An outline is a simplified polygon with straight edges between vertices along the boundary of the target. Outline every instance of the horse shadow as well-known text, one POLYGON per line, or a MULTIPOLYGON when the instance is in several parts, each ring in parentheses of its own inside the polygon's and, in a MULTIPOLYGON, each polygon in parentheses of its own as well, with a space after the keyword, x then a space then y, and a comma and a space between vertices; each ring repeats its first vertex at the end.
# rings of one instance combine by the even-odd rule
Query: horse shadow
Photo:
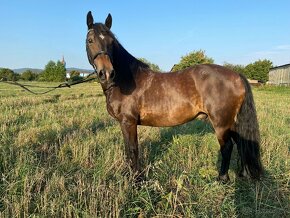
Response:
MULTIPOLYGON (((286 195, 283 191, 278 188, 282 186, 281 181, 277 180, 270 172, 270 171, 264 168, 264 173, 260 181, 256 181, 248 178, 243 178, 239 177, 238 172, 240 163, 238 152, 235 144, 233 149, 230 167, 230 171, 234 171, 234 179, 232 175, 232 181, 234 190, 234 194, 233 199, 237 216, 240 217, 245 217, 249 218, 253 217, 289 217, 290 215, 289 210, 290 212, 289 202, 286 195)), ((220 153, 219 153, 217 162, 216 163, 217 170, 219 170, 221 163, 222 157, 220 153)))
MULTIPOLYGON (((260 181, 256 181, 239 177, 238 173, 240 162, 236 144, 234 146, 231 158, 230 169, 231 182, 230 186, 234 189, 233 194, 234 195, 229 197, 232 199, 237 217, 290 217, 290 209, 288 192, 283 191, 283 187, 285 187, 285 179, 284 181, 277 179, 277 175, 273 175, 269 170, 264 169, 264 174, 260 181)), ((147 139, 142 142, 140 148, 146 147, 148 153, 145 162, 141 163, 143 170, 148 163, 154 165, 154 163, 160 160, 166 154, 173 144, 174 136, 181 135, 193 134, 202 136, 214 132, 213 128, 210 123, 199 120, 195 120, 186 124, 174 127, 164 128, 160 128, 160 138, 153 140, 147 139)), ((218 159, 216 163, 217 172, 220 170, 222 156, 219 151, 218 155, 218 159)))

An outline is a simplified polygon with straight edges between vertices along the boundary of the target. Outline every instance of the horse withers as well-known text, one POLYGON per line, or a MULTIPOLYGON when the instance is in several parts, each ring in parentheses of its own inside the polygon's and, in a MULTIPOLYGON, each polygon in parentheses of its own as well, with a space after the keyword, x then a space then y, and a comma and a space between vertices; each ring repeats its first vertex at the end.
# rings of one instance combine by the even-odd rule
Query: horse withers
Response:
POLYGON ((244 76, 222 66, 211 64, 202 64, 172 73, 162 73, 153 71, 144 63, 135 58, 123 48, 111 31, 112 21, 112 16, 109 14, 104 23, 95 23, 92 14, 88 11, 87 18, 88 31, 86 41, 86 47, 88 59, 98 75, 106 100, 108 113, 120 123, 121 128, 125 142, 125 148, 126 156, 132 169, 136 172, 140 170, 138 158, 138 150, 137 127, 139 125, 162 127, 176 126, 190 121, 199 116, 207 116, 215 131, 220 147, 222 161, 218 179, 225 181, 229 180, 228 172, 233 145, 236 142, 241 162, 241 176, 249 176, 255 179, 259 179, 262 173, 262 167, 260 159, 260 138, 255 106, 250 85, 244 76))

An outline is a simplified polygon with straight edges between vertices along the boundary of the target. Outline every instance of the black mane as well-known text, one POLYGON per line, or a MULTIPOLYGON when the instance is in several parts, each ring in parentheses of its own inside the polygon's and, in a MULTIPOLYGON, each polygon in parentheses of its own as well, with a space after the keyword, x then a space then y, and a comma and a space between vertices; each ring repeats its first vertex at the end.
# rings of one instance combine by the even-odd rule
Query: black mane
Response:
POLYGON ((115 63, 118 67, 123 65, 125 63, 131 67, 129 68, 138 68, 149 69, 149 65, 139 60, 129 53, 119 42, 115 36, 111 31, 108 31, 109 35, 114 39, 113 58, 114 64, 115 63))
POLYGON ((123 94, 130 94, 136 87, 135 79, 137 74, 140 72, 145 72, 150 69, 148 65, 139 60, 130 54, 119 42, 113 33, 109 30, 106 32, 114 39, 113 43, 113 47, 112 62, 115 72, 116 70, 116 75, 115 79, 123 94))
POLYGON ((94 28, 97 32, 102 33, 109 36, 114 39, 113 40, 113 64, 116 71, 118 68, 122 68, 118 70, 121 72, 129 70, 127 69, 122 69, 127 67, 123 66, 125 65, 130 65, 131 70, 132 69, 137 67, 138 68, 149 69, 149 65, 139 60, 130 54, 121 44, 116 37, 104 24, 100 23, 94 23, 94 28))

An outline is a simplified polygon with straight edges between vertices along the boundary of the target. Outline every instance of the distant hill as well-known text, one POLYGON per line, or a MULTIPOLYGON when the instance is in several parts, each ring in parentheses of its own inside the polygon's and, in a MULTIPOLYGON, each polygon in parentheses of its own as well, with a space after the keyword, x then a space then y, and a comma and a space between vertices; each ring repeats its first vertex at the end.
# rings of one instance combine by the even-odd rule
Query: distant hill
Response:
MULTIPOLYGON (((28 70, 31 70, 32 72, 39 73, 43 71, 43 69, 31 68, 19 68, 17 69, 13 69, 14 72, 20 74, 28 70)), ((67 73, 69 73, 74 70, 77 71, 85 73, 90 73, 94 71, 92 70, 85 69, 70 67, 72 68, 67 68, 67 73)))
POLYGON ((77 68, 67 68, 66 71, 67 69, 67 73, 69 73, 74 70, 77 71, 85 73, 90 73, 94 71, 94 70, 83 69, 77 68))
POLYGON ((30 68, 19 68, 17 69, 13 69, 14 72, 20 74, 28 70, 29 70, 35 73, 39 73, 43 71, 42 69, 30 68))

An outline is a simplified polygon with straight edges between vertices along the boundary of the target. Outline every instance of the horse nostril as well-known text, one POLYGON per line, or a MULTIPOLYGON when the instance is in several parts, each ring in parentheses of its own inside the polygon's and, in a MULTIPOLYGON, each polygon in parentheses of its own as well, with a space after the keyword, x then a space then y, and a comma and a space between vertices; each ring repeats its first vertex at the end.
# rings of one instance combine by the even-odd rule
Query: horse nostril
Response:
POLYGON ((101 78, 105 75, 105 71, 104 70, 100 70, 99 73, 99 77, 101 78))
POLYGON ((110 79, 113 79, 115 76, 115 70, 112 70, 110 74, 110 79))

